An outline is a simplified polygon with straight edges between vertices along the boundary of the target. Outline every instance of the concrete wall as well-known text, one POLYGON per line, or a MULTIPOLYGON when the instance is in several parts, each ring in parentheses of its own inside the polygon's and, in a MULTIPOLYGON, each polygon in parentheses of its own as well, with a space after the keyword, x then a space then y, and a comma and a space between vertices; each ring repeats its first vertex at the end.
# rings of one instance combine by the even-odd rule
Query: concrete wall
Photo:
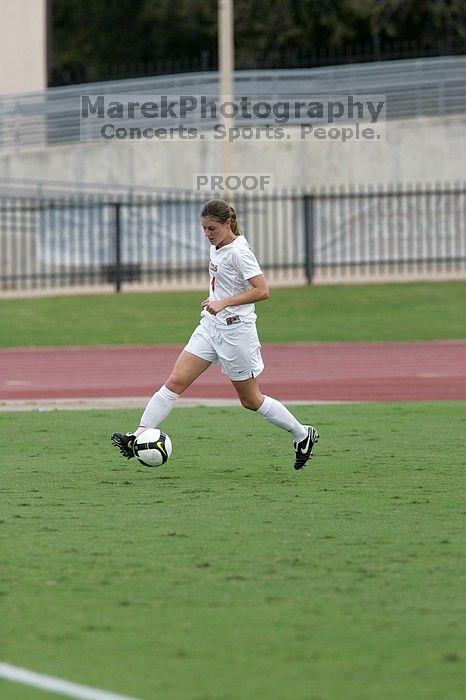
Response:
MULTIPOLYGON (((238 142, 235 146, 234 171, 241 173, 273 173, 276 187, 376 184, 420 183, 466 181, 466 115, 455 115, 447 117, 388 121, 386 142, 354 143, 288 141, 284 142, 238 142)), ((0 176, 4 177, 117 184, 158 187, 193 187, 193 173, 220 172, 220 143, 206 141, 148 142, 133 142, 121 141, 116 143, 80 143, 64 146, 51 146, 45 149, 0 154, 0 176)))
POLYGON ((46 12, 46 0, 0 0, 0 95, 19 92, 38 91, 44 90, 47 85, 46 12))

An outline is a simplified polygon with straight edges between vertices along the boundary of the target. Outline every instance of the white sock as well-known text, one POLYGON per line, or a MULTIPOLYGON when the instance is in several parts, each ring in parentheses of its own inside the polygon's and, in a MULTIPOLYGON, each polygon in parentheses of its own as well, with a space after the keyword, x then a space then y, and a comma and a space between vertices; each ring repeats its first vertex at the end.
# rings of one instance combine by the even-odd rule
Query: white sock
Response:
POLYGON ((161 422, 166 418, 174 407, 179 395, 173 392, 164 385, 151 397, 142 415, 139 427, 133 432, 136 436, 140 435, 146 429, 158 427, 161 422))
POLYGON ((286 407, 277 400, 265 395, 264 400, 257 412, 270 422, 287 431, 292 432, 296 442, 300 442, 307 437, 307 430, 293 415, 286 407))

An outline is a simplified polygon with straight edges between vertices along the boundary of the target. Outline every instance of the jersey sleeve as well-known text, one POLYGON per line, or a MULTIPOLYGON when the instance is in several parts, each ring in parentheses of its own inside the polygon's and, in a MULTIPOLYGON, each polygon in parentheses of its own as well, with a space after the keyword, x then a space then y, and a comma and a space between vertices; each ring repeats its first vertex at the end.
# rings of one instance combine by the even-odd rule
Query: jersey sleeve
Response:
POLYGON ((232 261, 235 267, 240 273, 245 281, 258 275, 262 275, 263 272, 253 252, 249 247, 250 246, 245 246, 234 252, 233 260, 232 261))

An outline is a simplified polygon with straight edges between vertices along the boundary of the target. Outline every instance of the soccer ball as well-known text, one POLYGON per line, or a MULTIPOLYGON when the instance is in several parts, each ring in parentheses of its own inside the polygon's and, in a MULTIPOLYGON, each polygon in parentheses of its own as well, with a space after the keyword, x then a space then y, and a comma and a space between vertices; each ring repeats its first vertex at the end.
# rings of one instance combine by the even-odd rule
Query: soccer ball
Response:
POLYGON ((168 460, 172 453, 172 444, 169 436, 165 433, 157 429, 147 429, 137 437, 134 443, 134 453, 139 462, 145 466, 150 467, 157 467, 162 465, 168 460))

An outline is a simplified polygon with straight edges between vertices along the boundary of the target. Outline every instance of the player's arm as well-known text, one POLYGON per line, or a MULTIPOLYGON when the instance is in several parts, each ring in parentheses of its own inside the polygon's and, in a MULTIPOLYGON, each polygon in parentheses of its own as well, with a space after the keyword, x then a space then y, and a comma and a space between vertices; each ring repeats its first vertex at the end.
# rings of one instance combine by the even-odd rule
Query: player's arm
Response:
POLYGON ((265 275, 261 274, 247 279, 252 288, 245 292, 216 301, 210 301, 207 299, 202 302, 202 306, 210 313, 214 315, 228 306, 233 306, 253 303, 270 298, 270 294, 265 275))

